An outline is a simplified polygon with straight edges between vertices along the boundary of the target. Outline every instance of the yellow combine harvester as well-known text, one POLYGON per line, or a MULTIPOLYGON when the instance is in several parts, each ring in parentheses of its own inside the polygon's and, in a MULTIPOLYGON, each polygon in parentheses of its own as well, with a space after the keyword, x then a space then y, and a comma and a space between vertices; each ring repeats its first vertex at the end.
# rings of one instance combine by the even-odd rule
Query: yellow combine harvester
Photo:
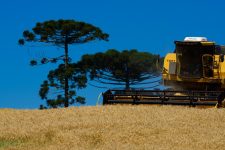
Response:
POLYGON ((169 53, 165 56, 162 77, 163 84, 170 87, 170 90, 137 90, 132 89, 128 90, 107 90, 103 95, 103 104, 127 103, 138 104, 164 104, 187 105, 195 106, 198 105, 213 105, 222 106, 225 96, 225 64, 224 57, 225 47, 217 45, 213 42, 208 41, 205 37, 187 37, 182 41, 175 41, 175 45, 176 47, 174 53, 169 53))
POLYGON ((205 91, 214 90, 225 90, 225 69, 224 52, 224 47, 218 45, 214 42, 207 41, 207 39, 203 37, 188 37, 183 41, 175 41, 176 47, 174 53, 167 54, 164 60, 164 65, 163 72, 162 76, 164 85, 170 86, 174 89, 193 90, 207 90, 205 91))

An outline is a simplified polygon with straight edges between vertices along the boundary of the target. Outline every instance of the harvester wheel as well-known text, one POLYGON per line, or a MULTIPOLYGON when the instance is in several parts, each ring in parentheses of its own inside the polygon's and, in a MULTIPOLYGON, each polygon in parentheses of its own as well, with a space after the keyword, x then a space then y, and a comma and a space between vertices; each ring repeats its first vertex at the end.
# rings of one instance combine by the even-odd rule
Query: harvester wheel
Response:
POLYGON ((224 99, 221 103, 217 103, 215 107, 216 108, 225 108, 225 101, 224 99))

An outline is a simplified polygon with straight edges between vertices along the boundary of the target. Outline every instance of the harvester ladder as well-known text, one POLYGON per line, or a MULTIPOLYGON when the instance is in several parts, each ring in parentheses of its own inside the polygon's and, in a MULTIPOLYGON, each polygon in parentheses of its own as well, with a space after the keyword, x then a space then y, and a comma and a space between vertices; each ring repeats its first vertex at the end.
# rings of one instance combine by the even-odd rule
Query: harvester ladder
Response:
POLYGON ((215 61, 215 58, 214 61, 213 68, 214 76, 213 74, 214 78, 216 78, 220 79, 220 66, 219 62, 215 61))
POLYGON ((213 77, 214 78, 220 79, 220 65, 218 61, 216 61, 215 56, 214 56, 210 54, 204 54, 202 57, 203 73, 203 77, 209 78, 213 77))

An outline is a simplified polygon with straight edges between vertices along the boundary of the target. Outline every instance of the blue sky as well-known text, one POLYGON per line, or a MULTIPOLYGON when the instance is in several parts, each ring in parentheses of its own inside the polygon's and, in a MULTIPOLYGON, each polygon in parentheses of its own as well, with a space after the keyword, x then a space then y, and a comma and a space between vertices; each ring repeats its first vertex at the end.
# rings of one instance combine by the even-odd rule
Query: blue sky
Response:
MULTIPOLYGON (((22 47, 18 46, 17 41, 21 37, 24 30, 32 28, 36 22, 40 22, 52 19, 73 19, 90 23, 101 28, 102 30, 110 35, 109 42, 98 41, 83 45, 75 45, 70 47, 70 53, 74 61, 78 61, 83 54, 92 54, 98 52, 102 52, 112 48, 119 50, 130 49, 136 49, 162 55, 163 56, 167 53, 173 51, 174 47, 173 40, 182 40, 186 36, 206 36, 209 40, 216 41, 218 44, 225 45, 225 1, 221 0, 190 0, 186 1, 178 0, 106 0, 52 0, 40 0, 36 1, 26 0, 8 0, 0 2, 0 15, 1 21, 0 34, 1 49, 0 62, 0 108, 22 108, 29 109, 38 108, 40 104, 44 104, 44 101, 39 98, 38 94, 39 86, 46 77, 49 69, 57 67, 53 65, 49 65, 34 67, 29 66, 29 60, 33 58, 38 58, 44 56, 50 57, 62 54, 64 50, 54 47, 22 47)), ((89 86, 85 89, 81 90, 77 93, 87 98, 87 105, 94 105, 100 92, 104 92, 106 89, 98 89, 89 86)))

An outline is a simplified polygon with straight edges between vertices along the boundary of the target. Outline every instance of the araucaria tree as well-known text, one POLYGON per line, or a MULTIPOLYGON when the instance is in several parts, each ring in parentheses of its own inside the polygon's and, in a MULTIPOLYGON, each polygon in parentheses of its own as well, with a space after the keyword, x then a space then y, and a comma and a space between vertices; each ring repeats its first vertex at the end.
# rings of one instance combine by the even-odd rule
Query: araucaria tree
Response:
POLYGON ((136 50, 125 50, 121 52, 113 49, 112 49, 102 53, 97 53, 93 55, 84 55, 79 63, 84 66, 88 71, 91 79, 100 83, 105 84, 117 85, 122 86, 126 89, 130 89, 132 85, 133 86, 145 84, 149 84, 155 82, 159 83, 161 81, 157 79, 161 71, 162 59, 159 55, 155 55, 150 53, 144 52, 139 52, 136 50), (150 81, 149 79, 152 79, 155 78, 155 80, 150 81))
MULTIPOLYGON (((69 57, 69 45, 76 44, 83 44, 91 41, 98 40, 103 40, 108 41, 108 34, 102 32, 101 29, 90 24, 83 22, 72 20, 51 20, 40 23, 37 23, 35 27, 31 30, 33 31, 25 30, 23 33, 23 38, 19 40, 19 44, 23 45, 27 43, 46 43, 58 47, 63 47, 64 51, 64 55, 54 58, 48 59, 50 58, 42 58, 40 63, 45 64, 49 62, 55 63, 59 60, 63 60, 63 66, 62 64, 55 70, 49 72, 48 78, 49 82, 45 80, 42 85, 39 93, 42 99, 46 99, 50 107, 55 107, 64 105, 64 107, 67 107, 74 102, 73 96, 75 95, 75 85, 79 87, 84 87, 85 79, 83 73, 77 73, 75 77, 71 72, 75 71, 79 71, 79 68, 74 68, 74 65, 70 65, 71 63, 71 57, 69 57), (49 92, 49 87, 54 87, 57 89, 64 89, 64 95, 59 94, 55 99, 49 99, 47 96, 49 92), (73 82, 82 82, 82 84, 76 84, 73 82), (68 84, 72 82, 73 83, 70 87, 68 84), (53 81, 59 81, 57 83, 53 81)), ((38 65, 38 61, 32 60, 30 65, 38 65)))

